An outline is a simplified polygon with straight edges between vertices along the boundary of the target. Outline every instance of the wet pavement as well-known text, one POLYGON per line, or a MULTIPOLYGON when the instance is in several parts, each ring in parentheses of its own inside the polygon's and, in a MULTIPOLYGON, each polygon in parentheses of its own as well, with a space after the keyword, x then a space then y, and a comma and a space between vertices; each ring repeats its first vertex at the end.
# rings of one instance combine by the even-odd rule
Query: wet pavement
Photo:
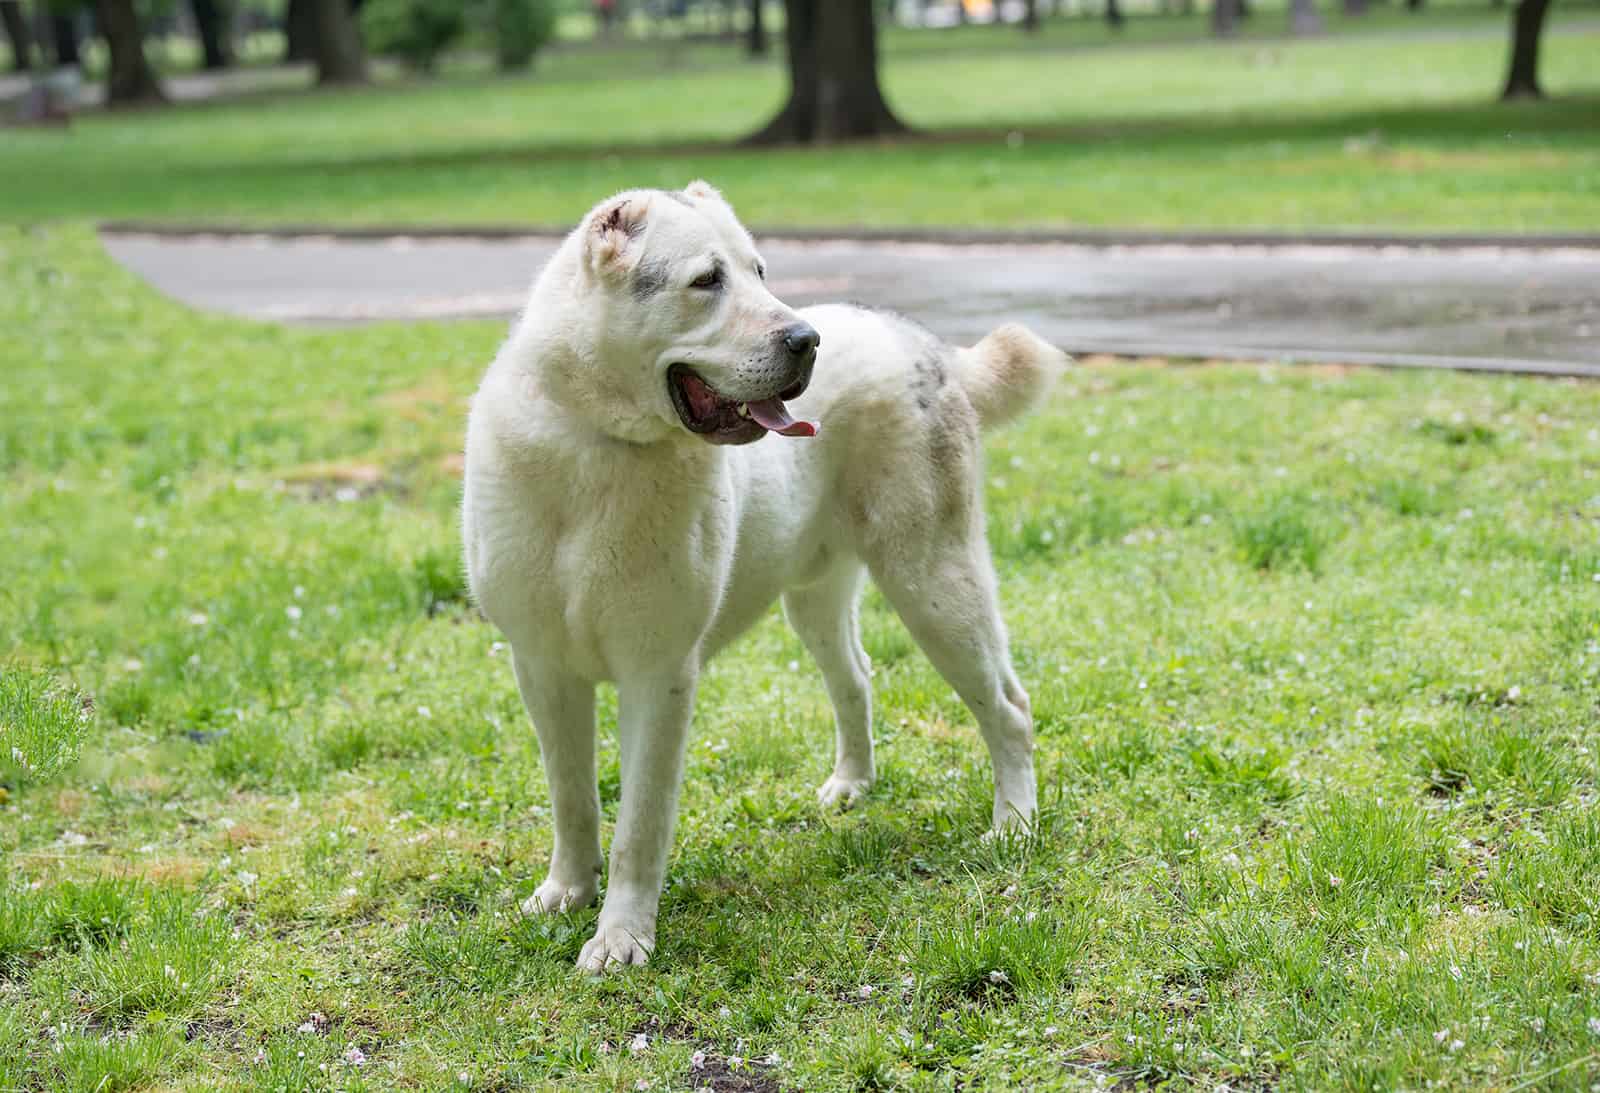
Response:
MULTIPOLYGON (((794 305, 842 299, 901 311, 950 339, 971 342, 1002 321, 1019 319, 1070 352, 1379 364, 1539 372, 1600 377, 1600 249, 1319 246, 1191 246, 971 245, 773 240, 761 244, 775 293, 794 305)), ((262 319, 307 323, 348 323, 387 319, 509 317, 520 307, 531 278, 556 245, 555 239, 168 237, 108 234, 104 241, 111 254, 163 291, 197 308, 262 319)))

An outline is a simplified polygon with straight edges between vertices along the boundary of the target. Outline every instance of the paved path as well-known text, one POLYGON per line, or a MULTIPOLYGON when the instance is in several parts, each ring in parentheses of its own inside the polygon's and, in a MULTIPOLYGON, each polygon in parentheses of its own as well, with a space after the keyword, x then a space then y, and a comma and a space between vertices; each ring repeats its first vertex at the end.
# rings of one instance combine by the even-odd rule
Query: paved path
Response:
MULTIPOLYGON (((1344 246, 1000 246, 771 240, 763 245, 775 292, 793 305, 840 299, 888 307, 915 317, 949 339, 972 341, 1006 318, 1022 320, 1072 352, 1321 361, 1542 372, 1600 377, 1600 249, 1391 248, 1344 246)), ((516 311, 535 272, 556 244, 548 237, 500 240, 165 237, 110 234, 105 243, 114 256, 165 292, 198 308, 264 319, 318 324, 416 318, 505 317, 516 311)))

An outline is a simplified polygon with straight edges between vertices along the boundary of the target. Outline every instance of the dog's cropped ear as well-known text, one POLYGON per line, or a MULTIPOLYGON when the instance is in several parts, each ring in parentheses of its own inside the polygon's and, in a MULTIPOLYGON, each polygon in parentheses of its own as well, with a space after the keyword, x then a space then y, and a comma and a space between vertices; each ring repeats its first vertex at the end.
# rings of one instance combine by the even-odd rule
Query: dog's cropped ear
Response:
POLYGON ((689 183, 685 188, 684 193, 693 198, 712 200, 726 204, 725 200, 719 192, 707 182, 703 180, 696 180, 689 183))
POLYGON ((587 229, 586 250, 593 268, 598 270, 619 262, 644 229, 647 201, 641 196, 635 195, 611 200, 595 210, 591 215, 587 229))

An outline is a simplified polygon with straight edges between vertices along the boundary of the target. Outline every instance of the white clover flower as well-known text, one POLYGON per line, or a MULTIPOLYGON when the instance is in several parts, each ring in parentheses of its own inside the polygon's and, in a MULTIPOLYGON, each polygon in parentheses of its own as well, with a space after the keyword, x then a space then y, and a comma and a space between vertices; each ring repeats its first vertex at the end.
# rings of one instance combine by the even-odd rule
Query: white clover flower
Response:
POLYGON ((705 1066, 706 1058, 705 1052, 701 1050, 697 1050, 690 1056, 690 1063, 691 1069, 696 1071, 703 1070, 705 1066))
POLYGON ((292 604, 285 607, 285 614, 290 621, 297 622, 301 620, 303 616, 303 609, 297 605, 292 604))
POLYGON ((649 1046, 648 1036, 642 1032, 635 1035, 629 1045, 629 1051, 633 1054, 638 1054, 647 1050, 649 1046))

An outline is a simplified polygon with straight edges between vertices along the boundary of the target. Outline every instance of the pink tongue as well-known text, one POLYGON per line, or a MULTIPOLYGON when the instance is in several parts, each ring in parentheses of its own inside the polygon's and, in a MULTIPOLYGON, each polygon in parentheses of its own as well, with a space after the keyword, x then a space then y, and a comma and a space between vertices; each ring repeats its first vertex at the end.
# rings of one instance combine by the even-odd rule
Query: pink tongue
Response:
POLYGON ((780 433, 781 435, 806 437, 815 436, 817 432, 817 426, 811 422, 797 421, 790 416, 781 399, 772 398, 756 402, 749 402, 747 406, 750 416, 768 430, 780 433))

